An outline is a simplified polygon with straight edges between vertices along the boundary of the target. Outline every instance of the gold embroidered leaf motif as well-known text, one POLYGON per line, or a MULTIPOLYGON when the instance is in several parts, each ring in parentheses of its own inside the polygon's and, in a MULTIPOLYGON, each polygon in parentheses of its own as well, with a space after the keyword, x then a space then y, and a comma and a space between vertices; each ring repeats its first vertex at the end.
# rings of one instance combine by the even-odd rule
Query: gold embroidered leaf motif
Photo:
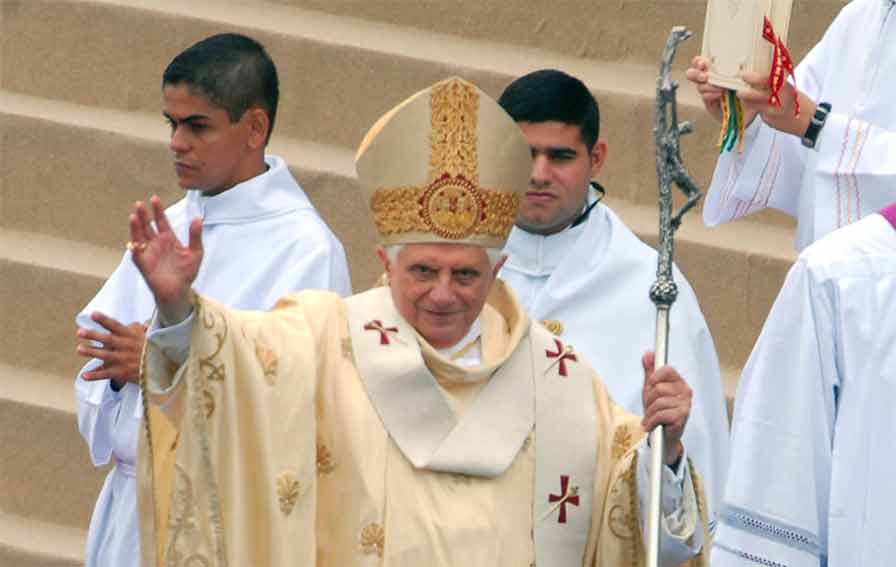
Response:
MULTIPOLYGON (((229 332, 229 328, 226 319, 220 315, 220 326, 224 327, 217 332, 213 333, 217 344, 213 353, 205 357, 200 357, 200 368, 207 371, 206 380, 223 381, 225 376, 224 363, 214 364, 213 360, 219 356, 229 332)), ((203 327, 208 330, 215 329, 216 325, 214 315, 204 310, 201 315, 203 327)))
POLYGON ((382 557, 383 553, 385 535, 383 527, 376 523, 372 523, 363 528, 361 535, 361 545, 362 551, 366 554, 376 554, 382 557))
POLYGON ((276 480, 278 496, 281 511, 287 516, 291 513, 301 493, 301 484, 294 473, 287 471, 278 476, 276 480))
POLYGON ((616 537, 622 540, 630 540, 635 538, 636 534, 635 530, 640 530, 635 514, 630 511, 626 511, 622 505, 616 505, 610 509, 608 517, 608 524, 611 531, 616 537))
POLYGON ((559 336, 563 334, 564 328, 563 324, 558 320, 552 320, 548 319, 541 322, 547 330, 553 334, 559 336))
POLYGON ((353 359, 353 351, 352 342, 350 337, 344 337, 341 341, 341 348, 342 354, 346 359, 351 360, 353 359))
POLYGON ((205 415, 206 419, 210 418, 214 412, 216 406, 215 401, 213 394, 210 389, 205 389, 203 392, 203 403, 205 411, 205 415))
POLYGON ((632 447, 632 435, 626 426, 620 426, 615 430, 612 448, 612 455, 615 460, 619 459, 632 447))
POLYGON ((260 340, 256 338, 255 349, 255 355, 264 374, 265 379, 270 386, 276 383, 278 363, 278 359, 275 353, 265 344, 260 340))
POLYGON ((323 444, 319 443, 317 446, 317 453, 316 458, 318 474, 327 474, 333 471, 335 464, 330 450, 323 444))
POLYGON ((192 555, 186 559, 183 563, 184 567, 209 567, 211 564, 209 560, 203 556, 199 555, 192 555))

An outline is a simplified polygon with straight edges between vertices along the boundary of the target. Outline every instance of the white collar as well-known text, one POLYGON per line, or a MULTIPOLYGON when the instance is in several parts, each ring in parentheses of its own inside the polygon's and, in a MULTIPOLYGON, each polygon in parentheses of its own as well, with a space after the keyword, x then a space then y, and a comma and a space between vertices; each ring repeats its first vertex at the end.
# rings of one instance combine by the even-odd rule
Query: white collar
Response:
MULTIPOLYGON (((439 355, 443 357, 447 360, 452 360, 455 354, 466 348, 472 342, 476 341, 481 336, 481 313, 473 323, 465 336, 453 346, 442 349, 436 349, 439 355)), ((481 345, 475 345, 468 352, 454 361, 457 365, 465 368, 477 365, 481 363, 481 345)))
POLYGON ((282 158, 270 155, 264 158, 269 168, 263 173, 214 196, 204 196, 197 190, 189 190, 187 197, 187 210, 190 218, 200 216, 206 226, 217 224, 235 224, 266 217, 280 215, 300 209, 313 209, 311 202, 296 182, 282 158))
POLYGON ((595 230, 588 231, 598 236, 597 240, 590 244, 588 251, 589 259, 581 258, 582 265, 592 266, 602 258, 608 244, 608 236, 611 229, 606 207, 599 202, 591 211, 586 221, 574 227, 568 227, 562 231, 549 235, 542 235, 527 232, 515 226, 511 232, 504 250, 508 258, 505 266, 524 274, 537 277, 549 276, 565 261, 589 226, 595 225, 595 230))

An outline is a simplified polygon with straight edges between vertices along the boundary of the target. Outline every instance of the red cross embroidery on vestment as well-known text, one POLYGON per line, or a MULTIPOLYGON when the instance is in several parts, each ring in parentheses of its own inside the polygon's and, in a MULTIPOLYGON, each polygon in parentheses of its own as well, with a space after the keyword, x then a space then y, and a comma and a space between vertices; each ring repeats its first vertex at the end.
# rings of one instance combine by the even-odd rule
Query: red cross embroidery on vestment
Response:
POLYGON ((566 505, 571 504, 575 506, 579 506, 578 486, 569 487, 569 476, 565 475, 561 475, 561 495, 549 494, 549 503, 556 503, 552 510, 559 507, 559 514, 558 523, 564 524, 567 523, 566 505))
POLYGON ((565 377, 567 374, 566 360, 577 361, 577 357, 572 351, 571 347, 565 347, 560 340, 554 339, 557 349, 556 353, 546 349, 546 356, 549 358, 559 358, 559 375, 565 377))
POLYGON ((386 345, 390 344, 388 336, 389 332, 397 333, 398 331, 397 327, 384 327, 382 322, 379 320, 372 320, 364 325, 364 330, 377 330, 380 334, 380 345, 386 345))

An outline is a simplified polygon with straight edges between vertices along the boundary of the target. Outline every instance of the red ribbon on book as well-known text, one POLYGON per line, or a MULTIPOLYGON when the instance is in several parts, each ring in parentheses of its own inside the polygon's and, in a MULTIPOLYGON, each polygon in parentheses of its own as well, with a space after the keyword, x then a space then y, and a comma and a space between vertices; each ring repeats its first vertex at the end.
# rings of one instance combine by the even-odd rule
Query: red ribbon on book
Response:
MULTIPOLYGON (((777 36, 771 23, 767 17, 764 18, 763 35, 764 39, 773 44, 774 50, 772 65, 769 80, 770 94, 769 99, 769 103, 779 107, 783 105, 779 95, 780 91, 784 84, 788 75, 795 77, 793 60, 788 50, 781 39, 777 36)), ((796 97, 794 115, 798 117, 800 114, 800 107, 798 97, 796 97)))

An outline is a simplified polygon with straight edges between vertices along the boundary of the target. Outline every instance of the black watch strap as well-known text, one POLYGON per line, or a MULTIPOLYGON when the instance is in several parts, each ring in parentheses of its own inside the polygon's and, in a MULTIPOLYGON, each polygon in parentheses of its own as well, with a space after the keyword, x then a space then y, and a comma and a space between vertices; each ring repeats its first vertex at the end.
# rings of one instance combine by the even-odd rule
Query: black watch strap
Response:
POLYGON ((820 133, 824 125, 828 115, 832 107, 830 103, 822 102, 817 105, 815 112, 805 133, 802 138, 802 144, 810 149, 815 147, 820 133))

